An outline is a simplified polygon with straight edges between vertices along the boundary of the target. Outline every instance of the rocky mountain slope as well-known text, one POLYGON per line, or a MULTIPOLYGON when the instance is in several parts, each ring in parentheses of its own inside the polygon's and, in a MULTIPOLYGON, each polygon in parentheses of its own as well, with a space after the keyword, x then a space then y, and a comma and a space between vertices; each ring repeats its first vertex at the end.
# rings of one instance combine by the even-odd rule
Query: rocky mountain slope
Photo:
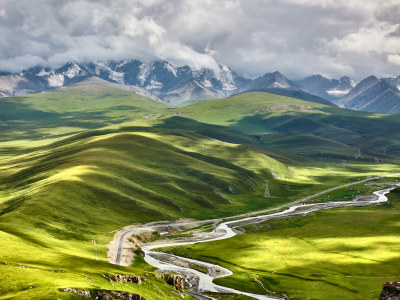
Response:
POLYGON ((329 79, 318 74, 319 75, 315 75, 309 76, 301 80, 294 82, 303 88, 307 92, 313 95, 319 96, 319 97, 330 100, 334 100, 345 95, 356 85, 355 81, 346 76, 339 79, 329 79))
POLYGON ((261 77, 259 77, 254 80, 241 90, 241 92, 256 91, 263 91, 285 96, 295 98, 312 102, 324 104, 329 105, 333 105, 330 101, 322 98, 313 94, 307 92, 302 86, 295 83, 291 81, 279 72, 275 71, 274 73, 268 73, 261 77))
POLYGON ((400 92, 398 87, 395 83, 395 79, 390 80, 386 79, 379 79, 374 76, 370 76, 359 83, 346 95, 334 102, 342 107, 354 110, 358 110, 370 112, 389 113, 400 113, 400 92))
POLYGON ((166 61, 154 61, 150 63, 145 63, 138 60, 105 61, 82 63, 68 63, 60 68, 34 67, 16 74, 0 72, 0 97, 5 97, 28 94, 55 89, 81 82, 90 77, 97 77, 113 83, 123 85, 128 89, 137 93, 159 99, 167 103, 176 105, 189 100, 205 100, 225 97, 240 93, 251 91, 262 91, 329 105, 335 104, 347 109, 386 113, 400 113, 400 77, 378 79, 374 75, 363 80, 358 84, 352 79, 346 76, 339 79, 329 79, 320 75, 313 75, 297 81, 290 80, 279 72, 268 73, 253 80, 240 76, 227 66, 220 64, 217 69, 197 69, 186 66, 176 67, 166 61))
POLYGON ((166 102, 174 104, 188 100, 202 98, 200 99, 219 98, 233 94, 246 85, 250 80, 239 76, 227 66, 219 65, 219 70, 203 69, 193 69, 187 66, 177 68, 165 61, 155 61, 148 64, 135 60, 129 61, 112 61, 80 64, 76 63, 69 63, 57 69, 51 68, 36 67, 23 71, 19 74, 7 74, 0 77, 0 97, 28 94, 70 85, 84 80, 93 76, 115 83, 143 88, 166 102))

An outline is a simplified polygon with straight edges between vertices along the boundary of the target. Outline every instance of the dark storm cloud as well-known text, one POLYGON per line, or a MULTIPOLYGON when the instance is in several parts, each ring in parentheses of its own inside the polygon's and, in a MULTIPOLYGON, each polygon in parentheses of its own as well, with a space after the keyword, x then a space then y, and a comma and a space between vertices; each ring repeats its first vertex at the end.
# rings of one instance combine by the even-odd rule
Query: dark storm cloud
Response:
POLYGON ((279 70, 291 77, 297 77, 317 73, 332 77, 347 74, 358 78, 371 74, 390 76, 400 74, 400 5, 398 0, 375 1, 347 0, 204 0, 191 1, 187 0, 61 0, 57 1, 45 0, 2 0, 0 4, 0 69, 16 71, 38 64, 60 65, 68 61, 84 61, 137 58, 147 60, 159 58, 168 60, 178 65, 188 64, 192 66, 215 68, 216 62, 222 62, 249 76, 256 76, 268 71, 279 70))

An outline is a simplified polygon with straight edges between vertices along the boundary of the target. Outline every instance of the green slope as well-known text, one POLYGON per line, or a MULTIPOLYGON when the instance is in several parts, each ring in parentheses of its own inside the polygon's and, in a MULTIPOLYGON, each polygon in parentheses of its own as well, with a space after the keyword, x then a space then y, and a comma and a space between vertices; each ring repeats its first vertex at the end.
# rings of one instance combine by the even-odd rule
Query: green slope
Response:
MULTIPOLYGON (((389 173, 398 170, 397 154, 400 148, 399 135, 393 128, 399 125, 399 118, 353 112, 266 93, 248 93, 229 98, 198 103, 180 108, 175 108, 112 86, 87 84, 54 92, 2 99, 0 103, 1 109, 0 212, 0 238, 4 243, 0 250, 0 257, 11 265, 0 265, 0 297, 11 298, 68 298, 58 288, 73 287, 85 289, 112 288, 102 274, 122 272, 144 274, 143 267, 122 268, 106 263, 106 244, 112 239, 113 231, 129 224, 183 218, 205 219, 220 217, 272 207, 326 188, 379 173, 389 173), (271 198, 263 198, 265 179, 270 181, 271 198), (359 147, 363 148, 363 159, 350 159, 359 147), (16 264, 32 265, 40 269, 21 269, 16 264), (97 241, 99 256, 97 261, 92 239, 97 241), (341 160, 348 157, 346 169, 342 169, 341 160), (56 269, 62 269, 67 273, 51 273, 56 269), (387 152, 383 154, 379 145, 385 145, 387 152), (383 163, 373 162, 374 157, 381 159, 383 163)), ((175 296, 164 283, 153 281, 150 285, 136 286, 119 286, 117 288, 136 292, 149 299, 161 299, 175 296), (156 294, 156 286, 163 292, 156 294)))
MULTIPOLYGON (((332 145, 336 145, 334 153, 336 157, 341 151, 345 160, 355 156, 360 147, 365 157, 371 159, 375 157, 388 160, 395 159, 400 152, 400 115, 390 115, 374 114, 347 110, 275 95, 259 92, 252 92, 234 96, 229 98, 214 100, 195 104, 178 109, 180 116, 211 124, 228 126, 243 133, 249 134, 261 139, 268 147, 278 137, 282 142, 287 136, 291 152, 296 152, 297 143, 293 143, 294 135, 312 135, 316 146, 313 153, 326 152, 332 145), (341 144, 342 150, 338 151, 337 142, 341 144)), ((297 152, 304 151, 301 145, 297 152)))
POLYGON ((20 152, 24 151, 28 148, 45 145, 61 139, 70 134, 125 122, 144 122, 165 111, 169 105, 141 96, 114 86, 106 82, 89 82, 52 92, 42 93, 16 97, 4 98, 0 100, 0 142, 1 154, 20 152))

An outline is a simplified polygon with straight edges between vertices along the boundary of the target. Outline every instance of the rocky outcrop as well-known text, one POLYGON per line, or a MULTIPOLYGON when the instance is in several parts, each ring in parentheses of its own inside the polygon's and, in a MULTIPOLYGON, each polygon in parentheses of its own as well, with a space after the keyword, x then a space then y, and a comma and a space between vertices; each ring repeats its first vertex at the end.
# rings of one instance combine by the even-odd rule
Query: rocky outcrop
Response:
POLYGON ((400 300, 400 282, 388 282, 384 284, 382 291, 380 295, 379 300, 400 300))
POLYGON ((173 286, 175 290, 181 293, 183 292, 184 288, 184 280, 183 276, 179 275, 165 275, 165 280, 168 284, 173 286))
POLYGON ((104 293, 106 292, 100 291, 95 292, 97 293, 96 299, 101 300, 117 300, 121 299, 132 300, 146 300, 145 298, 137 294, 129 293, 130 292, 113 291, 109 291, 110 294, 113 294, 111 295, 104 293))
POLYGON ((118 274, 116 275, 106 275, 106 278, 112 281, 120 283, 130 282, 133 283, 141 284, 146 282, 146 278, 142 276, 130 275, 124 275, 118 274))
POLYGON ((65 288, 60 290, 66 292, 76 294, 83 297, 87 298, 91 298, 91 295, 89 291, 73 289, 74 288, 65 288))
POLYGON ((164 279, 168 284, 173 286, 175 290, 181 293, 183 293, 184 289, 184 280, 183 276, 179 275, 175 275, 158 273, 146 273, 146 276, 152 276, 160 279, 164 279))
MULTIPOLYGON (((146 300, 145 298, 137 294, 129 293, 130 292, 116 291, 95 291, 96 298, 94 299, 103 300, 118 300, 122 299, 127 300, 146 300)), ((65 289, 60 289, 61 291, 76 294, 82 297, 87 298, 91 298, 91 295, 89 291, 73 289, 74 288, 63 288, 65 289)))

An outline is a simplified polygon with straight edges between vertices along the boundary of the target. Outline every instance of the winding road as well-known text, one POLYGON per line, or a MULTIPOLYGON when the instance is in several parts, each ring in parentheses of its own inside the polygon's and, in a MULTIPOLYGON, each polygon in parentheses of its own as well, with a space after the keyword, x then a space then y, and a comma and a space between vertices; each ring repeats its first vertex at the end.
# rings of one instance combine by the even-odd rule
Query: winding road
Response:
MULTIPOLYGON (((227 218, 224 220, 231 220, 220 223, 211 233, 203 233, 197 236, 180 239, 179 241, 165 241, 163 240, 145 244, 141 248, 145 255, 144 259, 149 264, 165 272, 170 272, 184 275, 185 279, 191 290, 241 294, 258 299, 276 300, 281 298, 265 295, 253 294, 214 284, 213 280, 217 278, 232 275, 231 271, 220 266, 192 259, 181 257, 166 253, 154 251, 154 249, 162 247, 186 245, 197 243, 202 243, 231 238, 236 235, 234 228, 249 224, 259 223, 270 219, 286 217, 296 215, 305 215, 311 212, 319 210, 341 207, 356 206, 365 206, 369 205, 380 204, 389 200, 385 195, 393 189, 387 189, 374 192, 374 196, 372 200, 357 199, 350 201, 343 201, 307 204, 298 204, 309 199, 334 190, 380 178, 382 177, 373 177, 364 180, 335 187, 309 196, 275 208, 236 216, 227 218), (289 207, 283 211, 267 214, 262 214, 286 208, 284 207, 289 207), (197 269, 208 270, 207 274, 197 269)), ((118 241, 118 246, 115 264, 121 264, 121 260, 125 237, 129 234, 137 234, 144 230, 155 229, 159 229, 163 227, 182 225, 204 224, 213 222, 216 220, 203 220, 205 221, 172 223, 159 225, 150 225, 135 228, 122 233, 118 241)), ((391 176, 396 175, 400 174, 391 174, 391 176)))

